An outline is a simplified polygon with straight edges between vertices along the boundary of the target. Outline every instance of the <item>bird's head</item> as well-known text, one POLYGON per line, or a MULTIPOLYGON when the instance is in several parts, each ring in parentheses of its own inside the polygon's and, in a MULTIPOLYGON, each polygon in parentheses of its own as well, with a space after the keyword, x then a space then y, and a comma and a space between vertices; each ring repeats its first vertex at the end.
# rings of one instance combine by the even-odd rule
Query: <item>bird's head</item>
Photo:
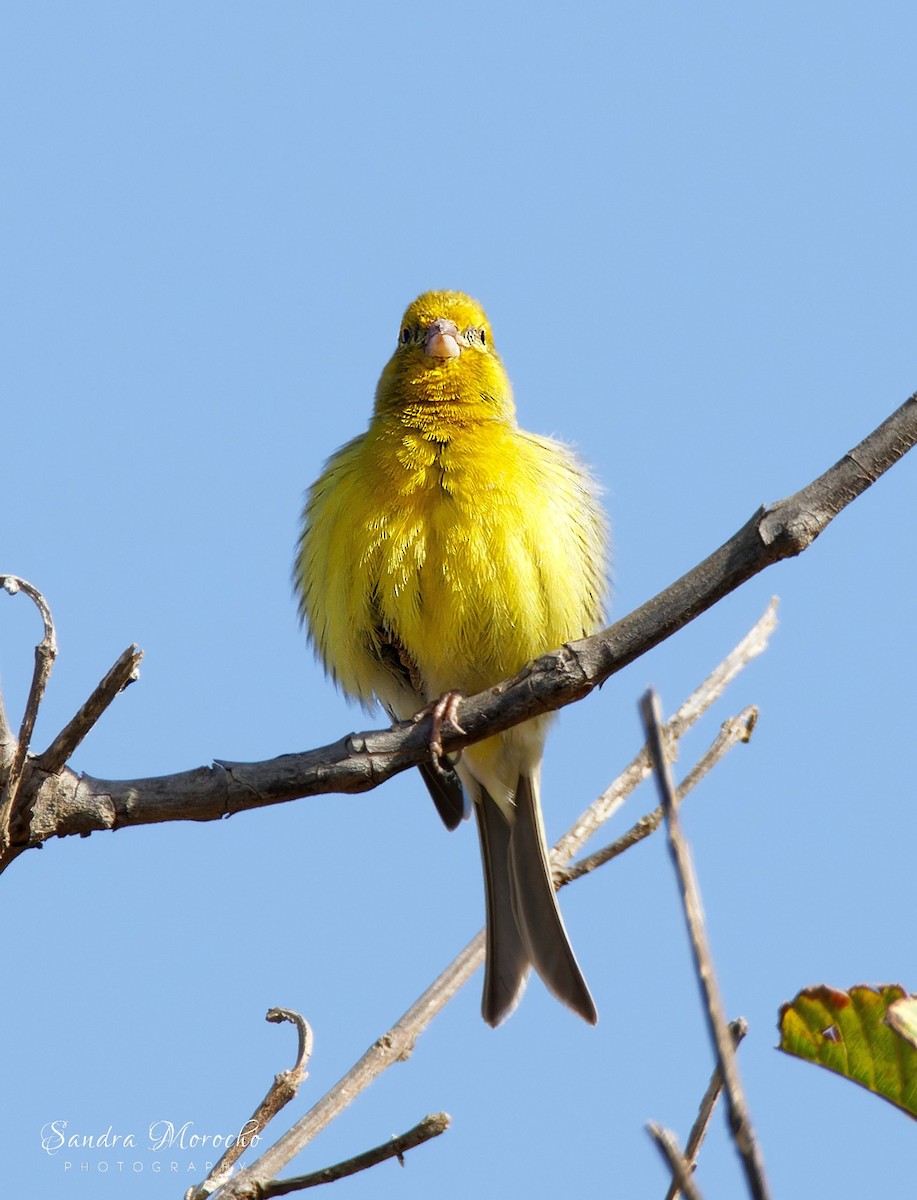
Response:
POLYGON ((420 296, 406 310, 401 323, 399 335, 399 349, 403 357, 418 360, 420 355, 433 360, 429 365, 460 358, 465 350, 487 351, 492 342, 491 330, 484 310, 476 301, 463 293, 450 291, 431 291, 420 296))
POLYGON ((398 345, 381 378, 377 392, 377 411, 403 409, 410 405, 435 403, 489 408, 492 415, 511 416, 513 411, 511 388, 501 361, 494 348, 490 324, 481 305, 464 293, 453 291, 430 291, 419 296, 406 310, 399 328, 398 345))

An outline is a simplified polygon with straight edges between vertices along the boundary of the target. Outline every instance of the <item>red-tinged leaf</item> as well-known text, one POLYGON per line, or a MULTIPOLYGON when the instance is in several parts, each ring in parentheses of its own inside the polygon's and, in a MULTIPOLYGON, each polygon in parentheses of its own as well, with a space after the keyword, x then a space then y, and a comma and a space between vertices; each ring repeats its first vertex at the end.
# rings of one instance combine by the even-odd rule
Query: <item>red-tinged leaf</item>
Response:
POLYGON ((822 985, 805 989, 791 1002, 781 1006, 779 1025, 781 1050, 829 1069, 848 1078, 889 1101, 913 1117, 917 1117, 917 1048, 892 1027, 889 1009, 907 998, 907 993, 899 985, 887 985, 877 988, 860 985, 845 992, 822 985))

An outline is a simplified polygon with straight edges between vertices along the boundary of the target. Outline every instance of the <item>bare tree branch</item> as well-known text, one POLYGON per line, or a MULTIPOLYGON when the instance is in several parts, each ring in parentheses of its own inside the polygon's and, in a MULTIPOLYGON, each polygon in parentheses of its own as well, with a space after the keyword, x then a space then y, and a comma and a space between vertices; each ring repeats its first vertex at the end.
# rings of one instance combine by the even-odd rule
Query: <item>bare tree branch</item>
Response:
MULTIPOLYGON (((464 732, 443 730, 444 751, 455 751, 536 715, 578 700, 766 567, 804 551, 833 518, 917 442, 917 392, 872 433, 815 481, 791 496, 757 512, 730 540, 664 591, 597 636, 567 645, 538 659, 512 679, 462 701, 456 717, 464 732)), ((3 867, 19 853, 52 837, 172 820, 215 820, 239 811, 327 792, 363 792, 428 757, 429 723, 402 723, 392 729, 350 735, 329 746, 258 763, 224 762, 165 777, 116 781, 79 777, 67 770, 49 776, 35 763, 26 763, 19 802, 29 818, 13 822, 14 844, 0 863, 3 867)))
MULTIPOLYGON (((676 795, 666 750, 658 697, 651 689, 641 700, 641 712, 667 824, 671 854, 681 888, 684 910, 696 968, 705 1004, 709 1027, 726 1090, 732 1136, 743 1165, 750 1192, 754 1200, 769 1200, 770 1195, 763 1169, 763 1163, 741 1082, 732 1036, 720 995, 712 955, 706 933, 700 895, 689 847, 681 831, 676 795)), ((675 1173, 678 1184, 688 1194, 680 1173, 675 1173)))

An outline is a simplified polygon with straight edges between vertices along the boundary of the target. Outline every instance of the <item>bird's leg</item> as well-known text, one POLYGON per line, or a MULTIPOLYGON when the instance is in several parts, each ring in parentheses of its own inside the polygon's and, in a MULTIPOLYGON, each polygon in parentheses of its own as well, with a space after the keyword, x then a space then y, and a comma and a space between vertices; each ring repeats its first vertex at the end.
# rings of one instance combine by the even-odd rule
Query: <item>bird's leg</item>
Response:
POLYGON ((461 751, 456 755, 455 759, 444 766, 444 754, 441 739, 443 727, 449 724, 455 732, 462 733, 466 732, 457 721, 456 713, 464 694, 459 691, 453 690, 445 693, 418 712, 412 719, 415 724, 430 716, 432 724, 429 746, 431 760, 434 770, 439 774, 445 774, 459 759, 461 751))

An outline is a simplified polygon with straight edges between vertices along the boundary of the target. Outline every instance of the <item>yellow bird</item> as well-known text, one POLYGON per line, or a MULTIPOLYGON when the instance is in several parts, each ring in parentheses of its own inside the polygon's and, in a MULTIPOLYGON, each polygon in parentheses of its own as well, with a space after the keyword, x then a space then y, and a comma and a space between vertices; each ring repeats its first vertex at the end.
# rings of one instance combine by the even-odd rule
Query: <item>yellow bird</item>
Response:
MULTIPOLYGON (((404 315, 395 352, 381 374, 368 430, 335 453, 307 496, 294 574, 301 612, 318 655, 343 692, 369 706, 378 700, 393 718, 405 719, 455 692, 474 694, 516 673, 531 659, 601 627, 606 579, 606 529, 591 476, 570 449, 553 440, 524 432, 517 426, 511 386, 495 349, 487 316, 477 302, 457 291, 432 291, 413 301, 404 315)), ((532 965, 555 996, 592 1024, 597 1011, 567 937, 553 886, 539 801, 541 759, 550 716, 545 714, 466 748, 455 765, 423 766, 424 778, 447 828, 455 828, 467 811, 462 792, 474 803, 483 861, 487 923, 483 1017, 495 1026, 514 1010, 532 965)), ((437 709, 438 719, 451 711, 448 702, 437 709)))

